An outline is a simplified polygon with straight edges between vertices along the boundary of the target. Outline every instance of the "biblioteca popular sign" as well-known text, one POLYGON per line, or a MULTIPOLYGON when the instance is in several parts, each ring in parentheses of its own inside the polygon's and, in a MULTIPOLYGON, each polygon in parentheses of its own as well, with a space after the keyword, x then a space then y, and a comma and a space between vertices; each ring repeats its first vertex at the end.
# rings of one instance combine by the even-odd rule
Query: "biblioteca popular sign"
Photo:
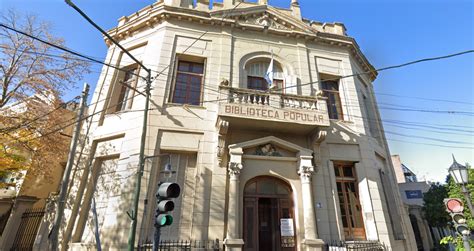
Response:
POLYGON ((219 115, 224 116, 255 119, 260 120, 268 120, 281 122, 305 124, 308 125, 322 125, 329 126, 329 119, 327 113, 317 110, 294 109, 286 108, 276 108, 268 106, 239 104, 220 104, 219 111, 219 115))

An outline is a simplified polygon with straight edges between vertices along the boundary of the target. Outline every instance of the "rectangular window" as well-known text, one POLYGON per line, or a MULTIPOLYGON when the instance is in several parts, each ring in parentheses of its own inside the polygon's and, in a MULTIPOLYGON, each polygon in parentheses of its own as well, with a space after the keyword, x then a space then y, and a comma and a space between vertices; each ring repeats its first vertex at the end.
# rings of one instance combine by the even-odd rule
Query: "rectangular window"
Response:
POLYGON ((321 85, 323 93, 324 96, 327 97, 327 107, 330 119, 337 119, 342 120, 343 118, 342 107, 340 98, 339 93, 339 81, 335 80, 329 80, 325 81, 323 80, 321 85))
POLYGON ((264 91, 268 90, 268 85, 267 81, 263 78, 259 77, 256 77, 248 76, 248 87, 249 89, 260 90, 264 91))
MULTIPOLYGON (((110 86, 110 91, 108 92, 107 107, 106 114, 114 113, 126 110, 131 109, 134 96, 136 96, 134 89, 136 88, 139 77, 139 73, 140 69, 138 63, 125 53, 122 52, 117 63, 117 69, 114 74, 114 77, 110 86)), ((134 58, 140 60, 145 51, 146 45, 140 45, 133 48, 128 48, 128 50, 134 58)))
POLYGON ((139 69, 137 65, 131 65, 133 66, 124 67, 117 71, 117 76, 115 79, 110 96, 107 113, 113 113, 123 111, 131 108, 133 99, 135 93, 133 90, 137 85, 139 69))
POLYGON ((138 67, 134 67, 124 71, 123 78, 119 80, 118 84, 120 89, 119 98, 118 96, 117 104, 115 108, 115 112, 121 111, 124 110, 131 108, 131 107, 134 91, 132 91, 132 88, 135 88, 138 75, 138 67))
POLYGON ((348 162, 334 162, 334 168, 336 179, 336 183, 339 201, 340 212, 346 240, 364 240, 366 239, 361 207, 359 199, 358 184, 356 176, 354 163, 348 162))
POLYGON ((203 85, 204 63, 200 63, 181 60, 179 60, 177 69, 175 86, 174 91, 172 98, 172 102, 180 104, 201 105, 201 96, 203 85))

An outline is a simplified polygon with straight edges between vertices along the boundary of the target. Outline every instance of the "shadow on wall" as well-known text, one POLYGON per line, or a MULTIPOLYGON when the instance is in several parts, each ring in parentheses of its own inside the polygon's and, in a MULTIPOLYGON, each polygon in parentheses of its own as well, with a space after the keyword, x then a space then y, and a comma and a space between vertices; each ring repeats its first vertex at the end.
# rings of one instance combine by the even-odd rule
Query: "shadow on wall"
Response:
POLYGON ((328 136, 330 136, 332 141, 337 140, 335 141, 339 141, 342 143, 351 143, 356 144, 361 135, 357 133, 351 128, 348 125, 344 124, 348 122, 340 121, 331 121, 331 124, 332 128, 330 132, 328 132, 328 136))
MULTIPOLYGON (((126 168, 118 169, 116 164, 112 165, 106 163, 101 165, 101 170, 96 182, 96 188, 94 193, 94 197, 96 202, 96 208, 100 241, 103 248, 124 248, 127 244, 127 237, 130 225, 130 219, 127 213, 132 206, 134 184, 134 180, 136 172, 129 172, 137 167, 130 164, 126 165, 126 168)), ((90 236, 83 236, 83 238, 87 238, 89 243, 95 243, 95 228, 93 209, 91 203, 91 209, 89 210, 85 233, 88 232, 90 236)))

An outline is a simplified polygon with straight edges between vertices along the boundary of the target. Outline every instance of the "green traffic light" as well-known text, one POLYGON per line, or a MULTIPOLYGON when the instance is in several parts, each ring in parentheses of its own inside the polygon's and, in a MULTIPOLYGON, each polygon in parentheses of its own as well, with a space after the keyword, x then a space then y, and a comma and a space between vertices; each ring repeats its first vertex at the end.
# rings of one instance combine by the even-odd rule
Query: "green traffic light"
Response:
POLYGON ((165 214, 160 214, 156 219, 157 224, 160 226, 167 226, 172 224, 173 222, 173 217, 171 215, 165 214))

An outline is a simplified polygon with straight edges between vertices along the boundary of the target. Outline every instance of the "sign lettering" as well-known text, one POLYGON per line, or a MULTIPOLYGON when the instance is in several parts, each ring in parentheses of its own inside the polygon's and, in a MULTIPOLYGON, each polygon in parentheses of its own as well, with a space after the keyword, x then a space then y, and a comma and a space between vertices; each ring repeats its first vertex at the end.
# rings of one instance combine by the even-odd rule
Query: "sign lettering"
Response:
POLYGON ((237 117, 244 117, 256 119, 267 120, 272 120, 276 121, 298 123, 302 124, 319 125, 329 125, 329 120, 326 114, 320 111, 314 110, 303 110, 267 107, 249 105, 231 104, 221 104, 220 111, 220 115, 226 116, 237 117))

